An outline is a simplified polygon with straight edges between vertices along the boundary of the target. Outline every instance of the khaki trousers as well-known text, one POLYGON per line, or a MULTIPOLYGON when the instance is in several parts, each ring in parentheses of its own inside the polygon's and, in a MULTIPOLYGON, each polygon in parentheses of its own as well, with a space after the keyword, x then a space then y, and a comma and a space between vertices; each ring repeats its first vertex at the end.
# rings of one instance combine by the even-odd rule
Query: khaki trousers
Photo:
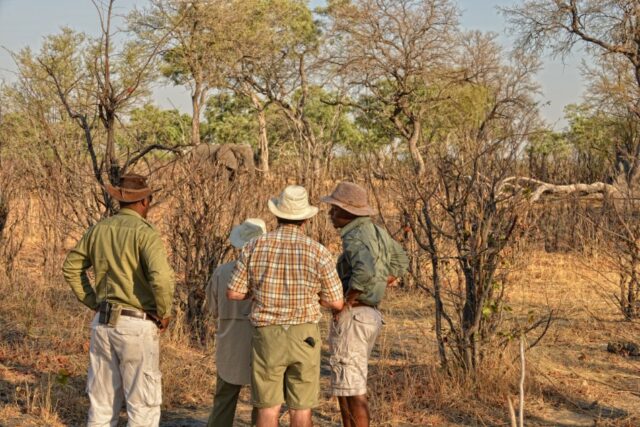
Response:
POLYGON ((87 426, 92 427, 116 427, 123 401, 127 403, 128 427, 158 426, 160 419, 161 391, 161 374, 159 368, 159 344, 158 329, 152 321, 121 316, 116 327, 98 324, 98 313, 91 324, 90 362, 86 390, 89 396, 90 404, 87 426))
MULTIPOLYGON (((225 381, 217 374, 216 385, 216 390, 214 398, 214 404, 208 420, 207 427, 232 427, 235 415, 238 398, 243 385, 232 384, 225 381)), ((255 425, 257 420, 257 411, 254 407, 252 411, 252 425, 255 425)))

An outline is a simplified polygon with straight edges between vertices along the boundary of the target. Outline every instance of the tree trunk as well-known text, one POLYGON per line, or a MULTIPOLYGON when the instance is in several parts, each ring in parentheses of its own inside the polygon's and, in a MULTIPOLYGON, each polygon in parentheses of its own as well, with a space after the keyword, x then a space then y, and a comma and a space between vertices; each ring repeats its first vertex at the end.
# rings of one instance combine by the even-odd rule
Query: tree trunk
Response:
POLYGON ((113 185, 119 185, 120 175, 121 173, 116 153, 115 140, 115 121, 116 117, 114 112, 110 111, 106 111, 105 114, 106 118, 105 125, 107 133, 106 146, 105 164, 109 178, 109 182, 113 185))
POLYGON ((196 82, 191 98, 192 102, 192 110, 191 133, 191 144, 195 146, 199 145, 201 141, 200 134, 200 119, 201 101, 203 93, 202 83, 196 82))
POLYGON ((418 144, 420 140, 421 132, 421 121, 414 121, 414 127, 413 132, 408 140, 408 146, 411 157, 414 164, 415 171, 418 176, 422 176, 426 170, 425 164, 421 154, 418 148, 418 144))
POLYGON ((434 298, 436 307, 435 314, 435 329, 440 361, 442 367, 448 370, 448 363, 446 355, 445 339, 442 332, 442 324, 443 304, 441 294, 441 287, 439 269, 439 261, 437 255, 433 254, 431 257, 433 272, 433 276, 432 280, 434 289, 434 298))
POLYGON ((269 176, 269 152, 265 106, 262 105, 256 94, 252 91, 250 91, 250 96, 255 109, 256 109, 259 127, 259 169, 265 176, 269 176))
POLYGON ((465 301, 462 314, 462 332, 464 339, 464 352, 463 350, 465 364, 464 368, 469 372, 473 373, 477 364, 476 355, 477 357, 476 344, 476 323, 478 311, 482 309, 478 307, 477 294, 477 282, 475 279, 471 265, 471 261, 464 259, 459 262, 463 271, 465 282, 465 301))

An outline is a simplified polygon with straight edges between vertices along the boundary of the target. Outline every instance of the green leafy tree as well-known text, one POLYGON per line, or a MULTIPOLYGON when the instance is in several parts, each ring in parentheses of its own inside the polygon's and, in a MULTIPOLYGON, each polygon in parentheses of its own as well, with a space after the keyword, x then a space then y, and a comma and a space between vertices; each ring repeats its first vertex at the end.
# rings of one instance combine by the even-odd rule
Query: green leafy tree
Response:
POLYGON ((568 128, 564 134, 574 153, 575 159, 575 179, 584 182, 602 181, 613 182, 616 178, 618 168, 615 163, 616 155, 616 148, 620 141, 627 139, 634 139, 636 133, 633 129, 633 122, 613 116, 601 111, 593 111, 589 105, 583 104, 579 105, 570 105, 565 108, 565 116, 568 122, 568 128))
MULTIPOLYGON (((253 100, 257 111, 264 110, 258 103, 272 104, 286 119, 295 131, 297 150, 302 161, 300 171, 312 171, 312 174, 300 173, 300 180, 304 182, 310 179, 315 182, 322 170, 322 155, 326 150, 317 134, 308 113, 308 103, 311 89, 324 63, 318 54, 321 40, 318 26, 305 1, 297 0, 276 0, 268 2, 250 0, 240 2, 241 14, 247 18, 239 32, 242 36, 238 41, 237 51, 243 54, 231 74, 231 79, 237 89, 242 90, 253 100)), ((261 131, 261 152, 266 139, 261 131)))
POLYGON ((422 153, 424 118, 431 114, 430 109, 448 95, 444 93, 428 91, 424 88, 446 88, 451 78, 451 69, 447 67, 457 46, 457 14, 454 4, 447 0, 416 1, 412 0, 363 0, 347 1, 329 1, 324 11, 329 21, 330 53, 331 63, 336 64, 338 73, 350 89, 367 95, 361 108, 375 107, 375 111, 366 109, 364 114, 373 113, 395 126, 395 132, 405 141, 415 169, 421 174, 426 171, 422 153))
POLYGON ((234 2, 201 0, 184 1, 180 0, 152 0, 148 8, 132 12, 129 17, 129 22, 141 41, 152 49, 167 35, 167 42, 162 51, 161 73, 176 85, 188 87, 191 95, 192 111, 191 143, 197 146, 200 142, 200 121, 203 108, 210 90, 224 85, 224 71, 226 64, 234 62, 235 53, 231 47, 232 40, 237 37, 232 28, 237 26, 232 23, 240 17, 234 7, 234 2))
POLYGON ((231 92, 224 92, 210 97, 207 101, 204 116, 206 119, 203 135, 206 142, 221 144, 230 143, 243 143, 257 146, 258 132, 258 124, 252 107, 251 101, 245 97, 235 95, 231 92))
POLYGON ((136 147, 155 146, 171 146, 188 145, 190 136, 191 120, 189 116, 181 113, 177 109, 167 110, 162 110, 151 104, 145 104, 143 107, 132 110, 130 114, 130 123, 127 129, 127 133, 133 137, 128 140, 135 143, 136 147))
MULTIPOLYGON (((640 25, 640 9, 636 1, 626 0, 597 1, 592 0, 528 0, 519 5, 503 9, 512 29, 518 36, 517 45, 525 51, 536 54, 546 49, 555 55, 566 55, 578 46, 583 47, 592 58, 591 65, 586 65, 583 69, 588 85, 586 99, 592 111, 591 115, 598 111, 617 117, 629 128, 636 128, 629 121, 640 122, 640 25)), ((615 141, 612 162, 615 166, 619 184, 634 187, 640 177, 640 138, 623 138, 615 141)))

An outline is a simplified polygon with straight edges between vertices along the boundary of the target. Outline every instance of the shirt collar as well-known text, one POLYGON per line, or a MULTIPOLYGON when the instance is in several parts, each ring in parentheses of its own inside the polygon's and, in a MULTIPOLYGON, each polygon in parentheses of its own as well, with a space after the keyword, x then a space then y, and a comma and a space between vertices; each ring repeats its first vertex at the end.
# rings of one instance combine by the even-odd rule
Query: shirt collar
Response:
POLYGON ((353 220, 341 229, 340 232, 341 237, 343 237, 353 230, 367 223, 371 222, 371 218, 367 216, 363 216, 365 217, 358 217, 353 220))
POLYGON ((278 225, 277 230, 280 231, 291 233, 301 233, 301 227, 297 225, 293 224, 282 224, 278 225))
POLYGON ((118 212, 117 214, 120 215, 126 215, 133 216, 138 218, 143 219, 141 215, 135 211, 129 208, 121 208, 118 212))

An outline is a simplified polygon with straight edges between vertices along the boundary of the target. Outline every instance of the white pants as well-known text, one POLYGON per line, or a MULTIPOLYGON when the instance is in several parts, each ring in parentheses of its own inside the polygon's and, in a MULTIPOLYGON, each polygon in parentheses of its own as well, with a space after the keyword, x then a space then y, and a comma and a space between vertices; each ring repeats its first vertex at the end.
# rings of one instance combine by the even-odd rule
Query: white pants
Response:
POLYGON ((98 323, 97 313, 91 325, 90 363, 86 390, 90 400, 90 407, 87 426, 92 427, 100 427, 107 426, 116 427, 123 401, 126 400, 129 427, 152 426, 158 426, 160 420, 161 390, 161 375, 159 367, 159 344, 158 329, 152 321, 123 316, 120 316, 116 328, 98 323))

